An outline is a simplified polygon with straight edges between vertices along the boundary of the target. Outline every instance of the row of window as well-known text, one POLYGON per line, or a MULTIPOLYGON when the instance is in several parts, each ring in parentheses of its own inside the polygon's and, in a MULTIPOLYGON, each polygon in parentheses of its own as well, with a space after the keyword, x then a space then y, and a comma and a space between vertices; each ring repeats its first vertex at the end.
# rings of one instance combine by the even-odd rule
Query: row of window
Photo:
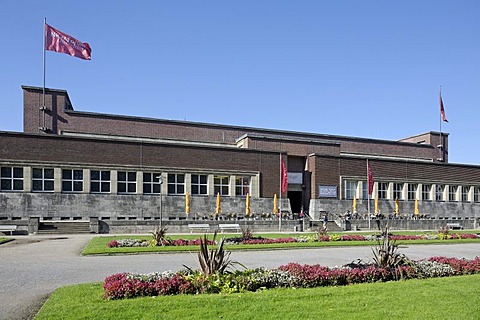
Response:
MULTIPOLYGON (((24 167, 1 167, 0 178, 0 191, 24 191, 24 167)), ((37 192, 54 192, 54 180, 55 176, 53 168, 32 168, 32 191, 37 192)), ((62 169, 61 176, 61 188, 62 192, 83 192, 85 182, 83 169, 62 169)), ((111 171, 107 170, 89 170, 90 177, 89 181, 91 193, 110 193, 112 181, 111 176, 111 171)), ((133 171, 117 171, 117 193, 122 194, 133 194, 137 193, 137 172, 133 171)), ((167 191, 169 195, 181 195, 185 194, 186 186, 185 173, 167 173, 167 191)), ((143 172, 143 194, 160 194, 162 181, 161 180, 161 173, 143 172)), ((208 174, 190 174, 190 187, 192 195, 208 195, 208 174)), ((219 195, 225 196, 230 194, 230 182, 231 176, 227 175, 213 175, 213 194, 221 193, 219 195)), ((251 185, 251 179, 247 176, 235 176, 235 196, 245 196, 250 193, 251 185)))
MULTIPOLYGON (((385 199, 395 199, 413 201, 417 199, 425 201, 439 201, 460 202, 480 202, 480 186, 449 185, 443 184, 428 184, 389 182, 376 182, 372 198, 385 199)), ((345 180, 344 195, 345 199, 349 199, 358 198, 367 199, 367 190, 368 186, 366 181, 345 180)))

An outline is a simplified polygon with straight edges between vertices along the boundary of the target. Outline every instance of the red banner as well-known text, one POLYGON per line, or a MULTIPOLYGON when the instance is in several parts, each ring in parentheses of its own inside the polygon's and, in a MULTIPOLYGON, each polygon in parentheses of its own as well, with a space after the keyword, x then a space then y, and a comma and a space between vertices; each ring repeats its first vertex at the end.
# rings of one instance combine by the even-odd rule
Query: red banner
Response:
POLYGON ((370 164, 367 165, 368 179, 368 194, 371 195, 373 191, 374 181, 373 174, 371 169, 370 164))
POLYGON ((448 122, 447 118, 446 117, 443 103, 441 95, 441 92, 440 94, 440 110, 442 119, 444 122, 448 122))
POLYGON ((76 57, 87 60, 91 60, 91 49, 88 43, 84 43, 74 38, 69 35, 58 30, 52 27, 45 23, 45 50, 63 53, 76 57))
POLYGON ((286 167, 284 162, 282 158, 281 163, 281 192, 284 193, 287 191, 288 183, 288 175, 286 167))

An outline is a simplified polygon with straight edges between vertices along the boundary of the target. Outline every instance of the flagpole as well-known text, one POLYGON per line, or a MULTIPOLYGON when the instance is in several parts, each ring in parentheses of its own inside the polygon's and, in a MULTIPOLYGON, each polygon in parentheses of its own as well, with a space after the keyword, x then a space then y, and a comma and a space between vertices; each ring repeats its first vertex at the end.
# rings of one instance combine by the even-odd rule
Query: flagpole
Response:
POLYGON ((366 167, 367 173, 367 202, 368 220, 368 225, 370 230, 371 225, 370 224, 370 201, 369 184, 370 184, 369 177, 369 170, 368 172, 369 165, 369 161, 367 158, 367 169, 366 167))
POLYGON ((279 157, 279 170, 280 176, 279 174, 280 179, 279 188, 279 193, 280 197, 279 204, 279 231, 281 231, 281 227, 282 223, 281 224, 282 216, 282 178, 283 180, 282 173, 283 175, 282 168, 282 155, 280 152, 279 157))
POLYGON ((46 52, 45 48, 46 44, 46 17, 44 18, 43 37, 43 88, 42 92, 43 100, 43 105, 41 109, 43 113, 43 121, 42 128, 46 128, 46 106, 45 97, 46 77, 46 52))
MULTIPOLYGON (((440 134, 440 144, 441 148, 440 153, 441 151, 441 159, 443 163, 443 150, 444 148, 442 138, 442 121, 441 108, 441 104, 440 106, 439 122, 440 134)), ((440 84, 439 95, 439 99, 440 99, 439 103, 441 103, 441 86, 440 84)))

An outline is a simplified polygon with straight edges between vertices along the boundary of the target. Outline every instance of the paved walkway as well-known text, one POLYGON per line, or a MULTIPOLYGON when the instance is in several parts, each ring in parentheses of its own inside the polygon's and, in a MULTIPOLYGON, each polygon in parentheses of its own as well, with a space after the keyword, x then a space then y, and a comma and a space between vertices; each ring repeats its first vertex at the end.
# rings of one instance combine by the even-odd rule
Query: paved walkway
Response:
MULTIPOLYGON (((103 281, 105 277, 118 272, 134 272, 145 273, 178 269, 186 265, 197 269, 196 253, 153 254, 137 255, 81 257, 80 252, 94 235, 69 235, 67 236, 23 236, 12 242, 0 246, 0 319, 32 319, 49 294, 59 287, 72 284, 103 281)), ((370 247, 339 247, 335 248, 304 249, 269 251, 232 252, 231 258, 240 262, 249 268, 260 267, 274 268, 289 262, 294 262, 329 266, 342 265, 357 259, 370 260, 372 256, 370 247)), ((480 254, 480 244, 452 245, 419 245, 408 247, 401 247, 400 251, 415 260, 438 255, 453 257, 472 258, 480 254)))

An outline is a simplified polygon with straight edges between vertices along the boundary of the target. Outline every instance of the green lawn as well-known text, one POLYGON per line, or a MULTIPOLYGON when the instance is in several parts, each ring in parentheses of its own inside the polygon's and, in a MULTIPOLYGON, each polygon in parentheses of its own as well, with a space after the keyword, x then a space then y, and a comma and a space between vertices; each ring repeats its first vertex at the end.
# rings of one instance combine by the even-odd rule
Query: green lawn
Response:
MULTIPOLYGON (((139 239, 151 239, 151 235, 124 236, 103 236, 93 238, 85 248, 82 253, 84 255, 105 254, 109 255, 118 254, 145 253, 154 252, 158 253, 165 252, 182 252, 197 251, 199 246, 186 246, 142 247, 130 247, 108 248, 107 245, 111 240, 118 239, 132 238, 139 239)), ((370 246, 376 243, 373 241, 331 241, 327 242, 317 242, 268 244, 252 245, 234 245, 224 246, 229 250, 263 250, 282 249, 305 248, 335 246, 370 246)), ((459 240, 455 239, 443 240, 417 240, 399 241, 398 244, 439 244, 480 242, 480 238, 475 239, 465 239, 459 240)), ((281 238, 314 235, 314 233, 270 233, 266 234, 253 234, 256 236, 261 236, 265 238, 281 238)), ((185 235, 167 235, 173 239, 179 238, 188 239, 195 239, 203 236, 198 234, 189 234, 185 235)), ((392 232, 398 235, 417 235, 423 233, 418 231, 392 232)), ((217 240, 221 236, 229 237, 240 236, 241 234, 230 234, 221 234, 217 235, 217 240)), ((334 233, 330 234, 367 234, 362 232, 350 233, 340 232, 334 233)), ((460 233, 474 233, 475 231, 463 231, 460 233)), ((209 234, 209 238, 213 238, 213 234, 209 234)), ((375 232, 371 232, 368 234, 375 234, 375 232)))
POLYGON ((177 319, 326 319, 446 319, 454 318, 461 319, 477 319, 480 312, 480 275, 454 277, 354 285, 343 287, 325 287, 310 289, 275 289, 261 292, 223 295, 186 295, 153 297, 108 301, 102 299, 103 291, 101 283, 70 286, 56 290, 40 311, 35 319, 177 319))
POLYGON ((11 238, 4 238, 0 237, 0 244, 1 244, 14 240, 11 238))

